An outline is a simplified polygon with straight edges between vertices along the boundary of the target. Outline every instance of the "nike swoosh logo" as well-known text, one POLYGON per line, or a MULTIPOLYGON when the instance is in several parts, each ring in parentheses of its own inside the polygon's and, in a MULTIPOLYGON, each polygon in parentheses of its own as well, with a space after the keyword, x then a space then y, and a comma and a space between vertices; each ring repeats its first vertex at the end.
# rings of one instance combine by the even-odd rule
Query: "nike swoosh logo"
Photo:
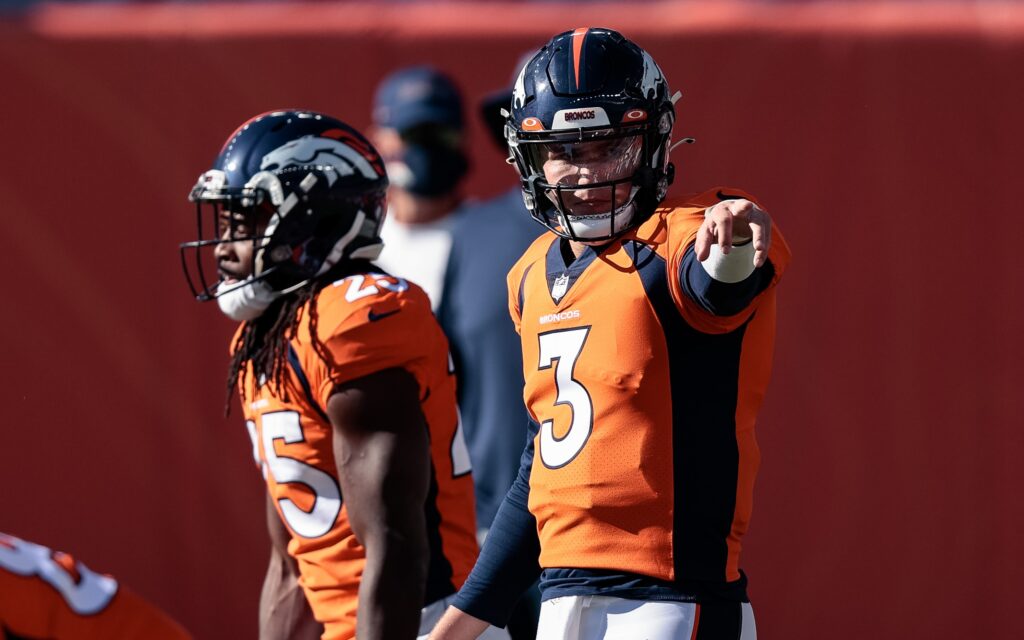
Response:
POLYGON ((726 194, 719 190, 716 195, 722 201, 726 200, 739 199, 745 199, 744 196, 726 194))
POLYGON ((381 313, 376 313, 372 308, 368 315, 368 320, 371 322, 375 322, 387 317, 394 315, 400 312, 401 309, 396 309, 389 311, 381 313))

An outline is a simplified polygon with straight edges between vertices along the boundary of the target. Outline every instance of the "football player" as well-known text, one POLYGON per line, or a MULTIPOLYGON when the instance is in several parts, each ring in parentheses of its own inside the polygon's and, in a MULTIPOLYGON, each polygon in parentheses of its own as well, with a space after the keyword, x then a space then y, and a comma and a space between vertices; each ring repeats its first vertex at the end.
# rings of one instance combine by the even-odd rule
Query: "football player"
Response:
POLYGON ((754 622, 739 561, 740 545, 751 515, 751 497, 759 456, 753 425, 769 378, 775 318, 775 287, 789 260, 789 251, 764 208, 743 191, 723 187, 665 201, 675 171, 669 160, 677 100, 650 54, 612 29, 583 28, 557 35, 527 63, 517 79, 505 132, 530 214, 550 231, 532 244, 508 275, 509 307, 522 342, 526 405, 532 418, 531 433, 516 482, 502 504, 473 572, 431 637, 444 640, 474 638, 488 623, 501 625, 518 593, 540 575, 542 603, 538 638, 754 639, 754 622))
POLYGON ((416 638, 422 610, 431 625, 464 580, 477 553, 470 467, 455 405, 455 390, 446 340, 433 317, 427 297, 417 285, 382 272, 370 262, 381 251, 380 231, 388 182, 380 156, 360 133, 332 117, 303 110, 262 114, 243 124, 226 142, 211 169, 202 174, 190 197, 197 206, 200 230, 210 229, 215 237, 182 244, 182 258, 193 293, 201 300, 216 300, 221 310, 241 324, 232 342, 228 391, 238 388, 257 466, 265 479, 272 552, 261 600, 260 630, 262 638, 387 639, 416 638))
POLYGON ((103 640, 187 640, 192 637, 178 623, 109 576, 94 572, 71 556, 0 532, 0 640, 103 640))

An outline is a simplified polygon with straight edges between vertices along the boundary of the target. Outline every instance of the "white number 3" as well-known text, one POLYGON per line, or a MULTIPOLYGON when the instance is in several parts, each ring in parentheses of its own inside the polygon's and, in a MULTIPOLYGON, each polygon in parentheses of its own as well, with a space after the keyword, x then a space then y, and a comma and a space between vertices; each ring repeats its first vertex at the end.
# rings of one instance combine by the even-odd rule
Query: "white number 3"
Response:
POLYGON ((75 561, 75 567, 78 577, 71 575, 67 569, 53 559, 53 552, 48 548, 4 534, 0 534, 0 567, 21 576, 31 576, 36 575, 55 589, 64 599, 72 611, 83 616, 96 614, 107 606, 117 591, 118 583, 114 578, 93 572, 81 563, 75 561))
POLYGON ((593 427, 593 407, 591 398, 585 387, 573 377, 576 362, 583 349, 590 327, 547 332, 539 335, 539 370, 550 369, 553 362, 557 361, 555 368, 556 397, 555 406, 565 404, 570 406, 572 414, 571 422, 564 436, 559 438, 554 435, 554 421, 550 419, 541 422, 539 450, 541 460, 547 468, 563 467, 574 459, 586 444, 593 427))

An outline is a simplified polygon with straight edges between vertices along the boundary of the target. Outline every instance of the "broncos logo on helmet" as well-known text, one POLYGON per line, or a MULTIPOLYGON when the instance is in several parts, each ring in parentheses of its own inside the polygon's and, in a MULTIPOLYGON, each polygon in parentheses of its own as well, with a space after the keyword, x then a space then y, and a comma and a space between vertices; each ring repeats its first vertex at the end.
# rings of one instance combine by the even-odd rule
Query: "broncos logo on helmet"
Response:
POLYGON ((381 176, 366 156, 344 142, 331 138, 312 135, 306 135, 275 149, 263 157, 260 166, 261 170, 279 171, 291 166, 302 166, 315 165, 323 172, 329 186, 333 186, 338 177, 350 176, 357 172, 363 177, 369 180, 376 180, 381 176))

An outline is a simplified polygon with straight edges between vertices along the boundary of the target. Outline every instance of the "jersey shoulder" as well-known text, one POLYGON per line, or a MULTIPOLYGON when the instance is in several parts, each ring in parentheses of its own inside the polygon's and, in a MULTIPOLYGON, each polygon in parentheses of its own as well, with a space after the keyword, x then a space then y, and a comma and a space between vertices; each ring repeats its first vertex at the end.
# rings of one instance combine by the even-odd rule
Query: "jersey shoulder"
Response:
POLYGON ((389 328, 397 322, 422 321, 432 316, 429 298, 420 286, 408 280, 379 271, 368 270, 363 272, 347 275, 324 287, 315 300, 318 336, 323 340, 363 325, 372 325, 392 316, 396 316, 397 321, 389 323, 389 328))
POLYGON ((404 368, 411 371, 428 370, 447 370, 448 344, 433 314, 427 294, 417 285, 407 280, 378 271, 369 270, 348 275, 324 287, 316 298, 315 305, 310 307, 292 344, 312 390, 324 405, 337 385, 389 368, 404 368))
POLYGON ((509 310, 517 332, 520 327, 519 319, 521 300, 520 300, 523 282, 531 268, 539 262, 543 270, 546 256, 553 242, 558 242, 560 238, 551 232, 544 232, 530 244, 508 272, 506 281, 509 300, 509 310))
POLYGON ((552 243, 558 241, 558 236, 551 232, 546 232, 541 234, 532 241, 523 252, 519 259, 515 262, 509 273, 509 279, 512 280, 513 274, 520 274, 526 270, 532 264, 544 259, 552 243))
POLYGON ((721 201, 741 198, 750 200, 761 206, 760 202, 752 195, 740 189, 731 187, 715 187, 701 192, 667 198, 655 211, 652 215, 632 232, 633 237, 655 247, 659 254, 666 258, 686 247, 693 242, 697 232, 704 220, 705 211, 721 201))

